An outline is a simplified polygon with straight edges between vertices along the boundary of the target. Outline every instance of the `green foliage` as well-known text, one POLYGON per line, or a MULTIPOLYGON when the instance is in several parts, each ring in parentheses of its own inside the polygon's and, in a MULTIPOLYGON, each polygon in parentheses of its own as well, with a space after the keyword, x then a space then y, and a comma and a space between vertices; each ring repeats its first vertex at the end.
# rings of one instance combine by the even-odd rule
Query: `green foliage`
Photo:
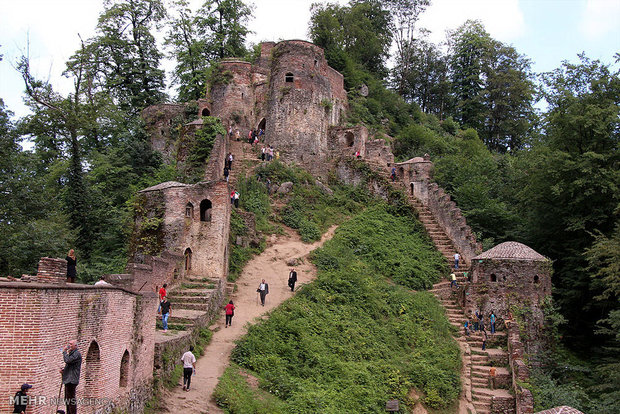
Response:
POLYGON ((262 414, 283 414, 287 413, 286 404, 281 401, 277 398, 264 391, 251 389, 245 377, 241 374, 238 366, 234 364, 228 367, 220 378, 213 395, 216 402, 220 407, 224 407, 228 413, 233 414, 249 413, 262 414))
POLYGON ((230 225, 229 252, 229 268, 228 281, 235 281, 239 276, 246 263, 255 255, 260 253, 264 248, 264 244, 262 244, 257 247, 245 247, 237 245, 236 242, 237 237, 246 235, 248 231, 244 221, 235 209, 231 210, 230 225))
MULTIPOLYGON (((252 326, 233 351, 232 360, 259 377, 260 387, 285 402, 286 412, 384 412, 385 401, 391 397, 407 402, 407 392, 412 385, 424 391, 430 404, 443 408, 457 399, 459 391, 459 351, 450 334, 450 326, 435 298, 429 292, 415 293, 386 281, 392 274, 383 274, 382 261, 393 263, 402 260, 403 253, 411 257, 433 250, 428 243, 407 243, 395 249, 391 226, 376 227, 383 220, 406 227, 408 238, 415 234, 414 220, 391 215, 387 206, 379 204, 344 224, 314 257, 319 269, 317 280, 307 285, 294 297, 272 312, 269 319, 252 326), (337 269, 324 267, 326 260, 338 262, 337 269), (352 240, 358 240, 365 252, 356 251, 352 240)), ((424 274, 418 273, 409 279, 409 285, 425 285, 424 274)), ((227 396, 233 395, 232 387, 227 396)))
POLYGON ((189 181, 197 182, 204 179, 206 165, 213 147, 215 141, 218 135, 225 135, 226 132, 219 118, 207 116, 202 118, 203 122, 200 128, 196 130, 191 144, 188 144, 187 165, 186 174, 190 177, 189 181))

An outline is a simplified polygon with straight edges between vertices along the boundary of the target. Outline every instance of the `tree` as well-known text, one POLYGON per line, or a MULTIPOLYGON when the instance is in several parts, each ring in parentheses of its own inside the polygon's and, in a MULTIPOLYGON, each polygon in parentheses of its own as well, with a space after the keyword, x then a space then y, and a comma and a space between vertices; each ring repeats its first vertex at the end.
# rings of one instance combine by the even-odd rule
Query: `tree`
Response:
POLYGON ((98 34, 87 43, 71 60, 87 62, 88 78, 95 82, 113 97, 121 109, 132 116, 136 116, 145 107, 165 100, 164 87, 164 71, 159 68, 162 55, 159 51, 151 30, 163 20, 167 13, 161 0, 104 0, 105 10, 100 16, 97 28, 98 34))
POLYGON ((398 91, 403 97, 407 81, 412 70, 415 70, 414 59, 413 60, 416 36, 416 24, 420 15, 430 4, 430 0, 389 0, 387 6, 391 13, 394 22, 393 31, 393 36, 396 46, 396 60, 401 63, 396 66, 394 72, 395 83, 398 91))
POLYGON ((242 57, 246 55, 247 51, 245 45, 246 36, 250 33, 247 24, 252 14, 252 7, 247 5, 241 0, 207 0, 200 9, 196 18, 196 24, 198 33, 201 38, 206 39, 205 45, 207 55, 212 58, 222 59, 228 57, 242 57))

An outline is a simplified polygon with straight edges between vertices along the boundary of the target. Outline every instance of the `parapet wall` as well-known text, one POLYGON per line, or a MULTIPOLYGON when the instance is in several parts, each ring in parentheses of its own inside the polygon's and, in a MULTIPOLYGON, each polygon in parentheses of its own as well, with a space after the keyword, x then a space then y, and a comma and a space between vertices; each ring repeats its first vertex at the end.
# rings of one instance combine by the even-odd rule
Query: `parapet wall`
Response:
POLYGON ((524 360, 524 348, 520 336, 520 330, 518 325, 515 321, 507 323, 509 363, 512 374, 512 389, 515 396, 516 414, 530 414, 534 412, 534 400, 530 391, 518 384, 528 381, 530 375, 529 370, 524 360))
POLYGON ((426 205, 429 209, 446 234, 451 240, 455 248, 460 254, 464 262, 468 264, 471 263, 471 259, 482 251, 482 245, 476 241, 475 235, 471 229, 467 224, 466 220, 461 211, 448 194, 435 183, 428 184, 428 197, 426 205))
POLYGON ((50 413, 50 400, 57 398, 61 380, 59 369, 64 367, 61 349, 69 340, 76 339, 83 361, 77 394, 78 398, 90 398, 93 405, 81 405, 79 411, 83 413, 93 413, 100 410, 108 412, 115 408, 125 412, 138 413, 143 412, 145 401, 151 397, 155 322, 155 312, 157 308, 157 298, 155 294, 140 295, 112 286, 100 287, 72 284, 60 285, 16 282, 0 283, 0 332, 3 338, 0 342, 0 395, 5 396, 0 401, 0 412, 10 412, 9 399, 25 381, 34 386, 29 395, 46 398, 38 400, 40 405, 29 406, 28 413, 50 413))

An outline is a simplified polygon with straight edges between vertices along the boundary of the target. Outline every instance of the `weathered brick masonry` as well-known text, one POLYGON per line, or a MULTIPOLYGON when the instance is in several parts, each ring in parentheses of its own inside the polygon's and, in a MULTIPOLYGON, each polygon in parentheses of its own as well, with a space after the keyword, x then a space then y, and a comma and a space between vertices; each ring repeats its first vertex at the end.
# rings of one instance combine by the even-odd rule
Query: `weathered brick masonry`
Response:
POLYGON ((98 287, 74 284, 60 285, 14 282, 0 283, 0 412, 9 412, 9 396, 14 395, 22 383, 27 382, 34 386, 29 395, 47 398, 46 402, 38 400, 42 405, 34 406, 30 412, 39 413, 56 412, 47 405, 50 398, 57 398, 61 381, 60 368, 64 367, 61 349, 70 339, 76 339, 83 359, 80 381, 77 391, 78 397, 104 399, 96 405, 80 407, 80 412, 89 413, 116 407, 132 412, 141 412, 145 399, 150 398, 153 366, 155 311, 157 307, 156 294, 139 295, 117 287, 98 287))

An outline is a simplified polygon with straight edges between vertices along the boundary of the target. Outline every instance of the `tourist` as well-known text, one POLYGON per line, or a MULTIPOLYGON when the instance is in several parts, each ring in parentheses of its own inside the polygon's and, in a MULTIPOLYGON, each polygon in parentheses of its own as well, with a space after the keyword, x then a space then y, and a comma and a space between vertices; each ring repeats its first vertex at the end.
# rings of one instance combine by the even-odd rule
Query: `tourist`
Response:
POLYGON ((234 194, 234 207, 237 208, 239 207, 239 203, 240 193, 237 191, 235 191, 234 194))
POLYGON ((269 146, 269 147, 267 151, 267 161, 271 161, 272 160, 274 155, 274 151, 272 146, 269 146))
POLYGON ((13 413, 25 414, 29 398, 27 395, 28 390, 33 386, 29 384, 25 383, 21 385, 21 390, 16 393, 14 397, 14 409, 13 413))
POLYGON ((393 183, 396 179, 396 169, 394 166, 391 171, 391 177, 393 183))
POLYGON ((275 159, 278 160, 279 160, 280 156, 280 152, 278 151, 276 151, 275 154, 275 159))
POLYGON ((259 143, 259 139, 258 136, 255 136, 253 142, 252 146, 253 144, 253 146, 258 144, 259 143))
POLYGON ((231 196, 231 205, 235 204, 234 203, 235 192, 234 189, 231 193, 230 198, 231 196))
POLYGON ((270 194, 271 192, 271 181, 268 177, 266 180, 266 185, 267 193, 270 194))
POLYGON ((248 134, 248 143, 252 144, 253 140, 253 130, 250 130, 248 134))
POLYGON ((496 316, 492 310, 489 320, 490 319, 491 330, 491 334, 494 334, 495 332, 495 328, 496 316))
POLYGON ((168 301, 167 296, 164 296, 163 300, 161 303, 162 324, 163 328, 163 332, 167 332, 168 328, 168 320, 170 315, 171 309, 171 303, 168 301))
POLYGON ((459 268, 459 264, 460 256, 458 252, 454 254, 454 269, 457 270, 459 268))
POLYGON ((111 284, 105 281, 103 276, 101 276, 98 281, 93 285, 98 287, 103 286, 111 286, 111 284))
POLYGON ((67 283, 75 283, 76 275, 76 266, 77 262, 75 253, 74 249, 70 249, 65 259, 67 262, 67 275, 66 273, 67 279, 67 283))
POLYGON ((239 129, 236 129, 235 133, 236 141, 240 141, 240 133, 239 129))
POLYGON ((265 161, 266 153, 266 149, 263 145, 261 155, 261 161, 265 161))
POLYGON ((228 304, 225 307, 225 329, 226 327, 231 326, 233 315, 234 317, 234 311, 235 307, 233 302, 231 299, 228 304))
POLYGON ((356 151, 355 153, 355 157, 358 159, 362 158, 361 157, 361 155, 359 151, 356 151))
POLYGON ((297 280, 297 273, 295 269, 296 268, 292 268, 289 274, 288 283, 288 285, 291 289, 291 291, 294 291, 294 287, 297 280))
POLYGON ((469 324, 470 325, 469 319, 466 319, 464 323, 465 336, 469 336, 470 334, 469 324))
POLYGON ((488 337, 486 332, 483 328, 482 330, 483 337, 482 344, 482 350, 484 351, 486 348, 486 344, 488 337))
POLYGON ((226 180, 226 182, 229 182, 229 169, 226 165, 223 172, 223 174, 226 180))
POLYGON ((230 125, 228 131, 229 138, 232 139, 233 135, 233 132, 232 125, 230 125))
POLYGON ((161 309, 161 302, 163 302, 164 297, 168 296, 167 295, 167 290, 166 292, 167 285, 165 282, 162 287, 159 290, 159 304, 157 312, 159 313, 161 309))
POLYGON ((232 165, 234 157, 233 157, 232 153, 229 152, 227 159, 228 159, 228 165, 230 171, 232 169, 232 165))
POLYGON ((489 374, 489 382, 490 388, 492 391, 495 387, 496 369, 495 367, 490 367, 489 374))
POLYGON ((185 352, 181 358, 183 365, 183 391, 189 391, 190 389, 191 378, 194 373, 195 375, 196 363, 196 358, 193 353, 194 347, 190 345, 189 351, 185 352))
POLYGON ((63 357, 65 364, 64 369, 59 370, 62 374, 62 381, 65 387, 65 392, 66 414, 76 414, 77 410, 76 389, 79 383, 82 359, 81 355, 77 348, 77 340, 71 340, 63 349, 63 357))
POLYGON ((457 279, 455 274, 454 272, 450 274, 451 280, 450 288, 455 287, 458 289, 459 287, 457 283, 457 279))
POLYGON ((475 318, 474 321, 474 325, 473 329, 474 331, 478 331, 479 323, 479 313, 477 309, 474 313, 475 318))
POLYGON ((259 293, 261 304, 263 307, 265 304, 265 298, 268 293, 269 293, 269 289, 268 285, 265 281, 265 279, 262 279, 262 281, 259 285, 257 292, 259 293))
POLYGON ((479 323, 478 322, 479 328, 479 330, 484 331, 485 331, 485 329, 483 319, 483 313, 481 312, 477 312, 476 315, 478 319, 479 323))

